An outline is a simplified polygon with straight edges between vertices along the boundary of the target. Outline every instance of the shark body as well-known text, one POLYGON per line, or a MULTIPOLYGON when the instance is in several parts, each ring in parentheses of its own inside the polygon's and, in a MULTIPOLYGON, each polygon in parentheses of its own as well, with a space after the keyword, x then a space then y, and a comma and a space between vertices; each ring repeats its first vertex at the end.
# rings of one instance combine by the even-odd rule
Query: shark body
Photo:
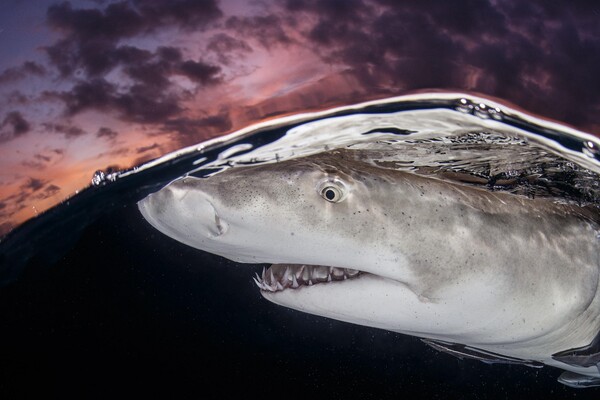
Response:
POLYGON ((559 381, 572 387, 600 386, 600 272, 598 224, 586 209, 545 199, 534 199, 451 183, 406 172, 383 169, 362 161, 353 150, 338 150, 272 164, 230 169, 207 178, 183 177, 141 201, 138 206, 144 217, 161 232, 186 244, 243 263, 273 263, 256 281, 264 297, 274 303, 330 318, 417 336, 437 349, 459 356, 490 362, 521 363, 532 366, 550 365, 565 370, 559 381))

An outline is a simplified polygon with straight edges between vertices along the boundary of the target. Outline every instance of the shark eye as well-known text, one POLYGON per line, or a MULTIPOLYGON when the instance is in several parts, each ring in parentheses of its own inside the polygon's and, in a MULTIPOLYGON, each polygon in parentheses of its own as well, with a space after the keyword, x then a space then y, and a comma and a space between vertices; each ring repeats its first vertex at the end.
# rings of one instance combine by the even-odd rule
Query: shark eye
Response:
POLYGON ((346 185, 340 179, 336 178, 331 178, 321 182, 317 187, 317 192, 321 197, 327 201, 332 203, 336 203, 340 202, 345 199, 348 191, 346 185))
POLYGON ((342 194, 338 187, 332 186, 327 186, 323 188, 321 192, 321 196, 326 200, 333 203, 336 203, 340 201, 342 197, 342 194))

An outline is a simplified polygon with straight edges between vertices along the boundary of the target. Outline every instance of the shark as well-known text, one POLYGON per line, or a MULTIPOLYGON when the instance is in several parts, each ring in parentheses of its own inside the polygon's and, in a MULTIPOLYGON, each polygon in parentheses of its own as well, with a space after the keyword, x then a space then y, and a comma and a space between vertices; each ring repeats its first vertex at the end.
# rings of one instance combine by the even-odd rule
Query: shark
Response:
POLYGON ((521 364, 532 367, 552 366, 564 370, 558 381, 574 388, 600 386, 600 242, 597 210, 542 198, 531 198, 380 167, 361 158, 359 151, 340 149, 278 162, 231 168, 207 177, 183 176, 137 203, 142 216, 157 230, 187 245, 242 263, 271 264, 253 279, 265 300, 300 311, 334 319, 419 337, 428 345, 458 357, 492 363, 521 364))

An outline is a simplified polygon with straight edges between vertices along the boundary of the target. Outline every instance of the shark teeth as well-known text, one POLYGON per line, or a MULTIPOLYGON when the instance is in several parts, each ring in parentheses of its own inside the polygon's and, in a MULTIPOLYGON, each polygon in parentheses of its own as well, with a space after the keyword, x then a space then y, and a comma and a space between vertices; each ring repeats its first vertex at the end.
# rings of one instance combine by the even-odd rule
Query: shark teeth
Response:
POLYGON ((255 283, 261 290, 271 292, 281 291, 289 288, 294 289, 304 286, 311 286, 317 284, 350 279, 354 278, 360 275, 360 271, 352 269, 323 266, 301 265, 277 264, 267 269, 263 268, 261 275, 257 275, 253 279, 255 283))

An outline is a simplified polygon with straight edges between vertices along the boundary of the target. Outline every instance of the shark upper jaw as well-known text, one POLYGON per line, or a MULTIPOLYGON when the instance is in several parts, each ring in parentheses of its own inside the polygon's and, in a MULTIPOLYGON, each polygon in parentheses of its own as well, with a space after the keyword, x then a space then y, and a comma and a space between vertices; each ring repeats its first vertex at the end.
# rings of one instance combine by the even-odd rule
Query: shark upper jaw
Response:
POLYGON ((267 269, 263 268, 262 275, 256 274, 254 281, 261 291, 273 293, 288 290, 298 289, 315 285, 338 283, 344 281, 357 279, 362 275, 367 273, 356 269, 302 264, 275 264, 267 269))

